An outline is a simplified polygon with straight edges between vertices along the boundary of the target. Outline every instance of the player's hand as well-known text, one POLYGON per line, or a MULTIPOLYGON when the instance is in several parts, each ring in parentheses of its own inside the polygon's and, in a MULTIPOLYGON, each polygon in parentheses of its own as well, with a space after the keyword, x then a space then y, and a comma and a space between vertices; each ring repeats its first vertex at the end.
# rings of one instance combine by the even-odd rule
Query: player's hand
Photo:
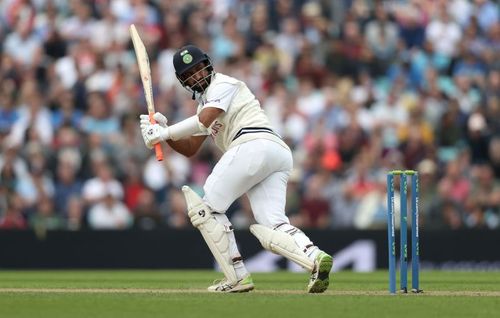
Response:
MULTIPOLYGON (((156 123, 165 128, 167 127, 168 119, 162 114, 158 112, 157 112, 153 115, 153 119, 157 122, 156 123)), ((140 119, 141 129, 143 125, 148 125, 146 124, 150 123, 150 119, 149 115, 143 114, 140 115, 140 119)))
POLYGON ((160 112, 156 112, 153 116, 153 118, 156 122, 157 123, 161 126, 165 128, 167 127, 168 120, 166 116, 165 116, 161 113, 160 112))
POLYGON ((154 146, 154 145, 164 140, 169 139, 169 131, 168 126, 163 127, 159 124, 150 124, 148 115, 141 115, 140 125, 142 136, 146 146, 151 150, 154 146), (147 120, 143 119, 147 116, 147 120))

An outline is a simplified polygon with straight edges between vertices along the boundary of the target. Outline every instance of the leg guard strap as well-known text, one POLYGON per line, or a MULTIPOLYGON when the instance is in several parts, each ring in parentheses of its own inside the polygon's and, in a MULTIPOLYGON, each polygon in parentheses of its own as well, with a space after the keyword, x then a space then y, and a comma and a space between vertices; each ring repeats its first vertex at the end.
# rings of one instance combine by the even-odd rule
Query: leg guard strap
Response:
POLYGON ((290 234, 258 224, 254 224, 250 226, 250 230, 258 239, 265 249, 277 254, 281 255, 303 267, 308 271, 312 271, 314 267, 314 261, 308 258, 304 251, 298 246, 294 239, 290 234))

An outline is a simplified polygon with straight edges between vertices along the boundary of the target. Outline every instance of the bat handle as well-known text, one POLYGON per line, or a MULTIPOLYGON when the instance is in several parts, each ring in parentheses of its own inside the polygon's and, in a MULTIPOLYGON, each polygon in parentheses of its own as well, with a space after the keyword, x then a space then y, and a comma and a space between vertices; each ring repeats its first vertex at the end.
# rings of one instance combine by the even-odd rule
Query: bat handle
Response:
MULTIPOLYGON (((163 159, 163 153, 160 142, 154 145, 154 146, 156 157, 156 158, 158 161, 162 161, 163 159)), ((156 122, 153 117, 154 113, 153 112, 149 112, 149 118, 151 123, 153 124, 157 123, 156 122)))

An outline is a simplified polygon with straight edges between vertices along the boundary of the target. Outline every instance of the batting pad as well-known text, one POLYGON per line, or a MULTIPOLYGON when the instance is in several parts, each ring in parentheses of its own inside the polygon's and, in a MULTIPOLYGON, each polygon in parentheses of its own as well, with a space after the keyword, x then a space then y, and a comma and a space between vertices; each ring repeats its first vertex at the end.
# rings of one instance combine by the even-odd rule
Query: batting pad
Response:
POLYGON ((277 230, 275 230, 259 224, 254 224, 250 226, 250 230, 253 235, 257 237, 260 242, 265 249, 277 254, 281 255, 293 261, 307 270, 312 271, 314 267, 314 261, 308 258, 307 256, 296 243, 294 239, 290 234, 277 230))
POLYGON ((229 248, 230 243, 229 234, 232 230, 217 221, 211 212, 211 210, 195 192, 189 186, 183 186, 182 189, 187 204, 188 214, 193 225, 199 230, 229 283, 235 284, 238 280, 233 266, 233 262, 230 255, 229 248))

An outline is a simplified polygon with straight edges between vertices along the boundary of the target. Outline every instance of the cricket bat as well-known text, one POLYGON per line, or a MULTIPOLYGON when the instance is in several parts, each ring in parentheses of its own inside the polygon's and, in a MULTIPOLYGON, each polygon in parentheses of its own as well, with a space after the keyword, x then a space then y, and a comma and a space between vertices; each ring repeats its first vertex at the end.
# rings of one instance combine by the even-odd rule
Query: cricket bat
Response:
MULTIPOLYGON (((151 76, 151 72, 149 60, 146 49, 143 42, 140 37, 134 24, 130 24, 130 34, 133 44, 139 68, 141 78, 143 86, 147 108, 150 120, 151 123, 155 123, 153 116, 155 112, 153 100, 152 80, 151 76)), ((162 162, 163 158, 163 154, 162 149, 160 143, 156 143, 154 148, 157 160, 162 162)))

